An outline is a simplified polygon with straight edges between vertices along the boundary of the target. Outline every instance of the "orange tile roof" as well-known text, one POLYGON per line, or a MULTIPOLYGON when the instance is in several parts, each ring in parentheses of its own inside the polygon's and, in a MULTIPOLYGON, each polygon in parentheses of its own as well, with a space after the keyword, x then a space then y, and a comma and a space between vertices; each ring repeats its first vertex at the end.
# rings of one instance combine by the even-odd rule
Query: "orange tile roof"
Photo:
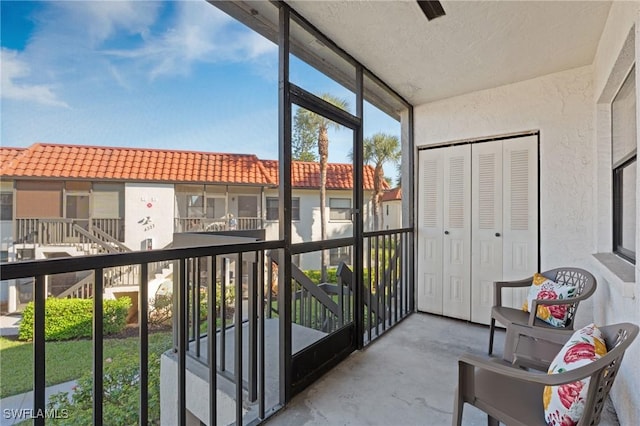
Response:
MULTIPOLYGON (((270 186, 278 185, 278 162, 274 160, 260 160, 255 155, 133 148, 36 143, 28 148, 1 148, 0 176, 13 177, 75 179, 196 183, 251 184, 270 186)), ((296 188, 319 188, 319 164, 310 162, 292 162, 292 186, 296 188)), ((352 166, 348 164, 330 164, 328 165, 327 182, 327 189, 353 189, 352 166)), ((374 169, 368 165, 364 167, 364 189, 373 189, 374 169)))
POLYGON ((398 187, 385 191, 382 197, 381 201, 384 202, 390 201, 401 200, 402 198, 402 191, 401 187, 398 187))
MULTIPOLYGON (((320 170, 319 163, 313 162, 307 162, 293 161, 291 175, 292 187, 302 189, 312 189, 320 187, 320 170)), ((327 163, 327 176, 326 189, 353 189, 353 173, 351 164, 327 163)), ((363 168, 364 189, 371 190, 374 188, 374 168, 368 165, 363 168)), ((261 160, 274 179, 277 185, 278 182, 278 161, 272 160, 261 160)))
POLYGON ((25 148, 16 148, 4 147, 0 147, 0 164, 2 167, 7 163, 8 163, 20 155, 25 151, 25 148))
POLYGON ((134 148, 122 148, 91 146, 45 144, 37 143, 23 151, 22 155, 9 162, 3 162, 0 168, 0 175, 16 177, 60 178, 103 180, 159 181, 184 182, 213 182, 243 184, 272 184, 260 161, 255 155, 215 153, 162 150, 134 148))

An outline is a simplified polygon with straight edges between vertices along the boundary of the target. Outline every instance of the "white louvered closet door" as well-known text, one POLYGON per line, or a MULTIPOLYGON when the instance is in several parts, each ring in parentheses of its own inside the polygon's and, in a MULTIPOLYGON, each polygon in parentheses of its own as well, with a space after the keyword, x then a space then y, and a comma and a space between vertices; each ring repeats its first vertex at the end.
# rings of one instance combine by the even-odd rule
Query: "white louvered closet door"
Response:
MULTIPOLYGON (((537 136, 526 136, 503 141, 503 173, 504 177, 503 196, 503 236, 503 280, 515 280, 525 278, 538 271, 538 167, 537 136)), ((506 305, 511 297, 511 307, 520 308, 526 298, 527 289, 523 289, 504 291, 503 296, 506 305)))
MULTIPOLYGON (((493 300, 493 281, 521 279, 532 275, 538 268, 538 179, 537 136, 527 136, 510 139, 426 150, 419 153, 419 202, 417 306, 419 310, 488 324, 493 300)), ((503 290, 503 304, 520 308, 526 297, 526 290, 503 290)))
POLYGON ((480 143, 472 145, 472 262, 471 285, 471 318, 473 322, 488 324, 490 320, 490 313, 493 302, 493 282, 501 280, 503 273, 503 141, 494 141, 492 142, 480 143))
POLYGON ((470 320, 470 299, 471 249, 470 245, 471 237, 471 145, 461 145, 449 148, 445 151, 444 162, 444 187, 443 192, 444 198, 443 208, 444 233, 443 252, 443 315, 470 320))
POLYGON ((418 275, 416 292, 418 310, 439 314, 443 313, 442 273, 443 219, 443 163, 445 148, 419 151, 419 177, 418 188, 419 192, 418 221, 418 275))

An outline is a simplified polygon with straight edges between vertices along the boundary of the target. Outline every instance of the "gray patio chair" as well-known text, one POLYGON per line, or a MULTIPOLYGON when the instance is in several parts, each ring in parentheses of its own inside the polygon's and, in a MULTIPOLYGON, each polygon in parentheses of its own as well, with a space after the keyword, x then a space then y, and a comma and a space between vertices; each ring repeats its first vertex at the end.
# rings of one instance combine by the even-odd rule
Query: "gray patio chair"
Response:
POLYGON ((489 345, 488 355, 492 355, 496 320, 508 329, 511 324, 527 325, 531 327, 539 327, 549 329, 559 329, 541 320, 536 317, 537 305, 541 304, 548 305, 567 305, 567 319, 565 325, 562 329, 573 330, 575 314, 579 303, 589 297, 595 292, 597 284, 595 277, 590 273, 580 268, 562 267, 543 272, 542 275, 560 284, 577 285, 577 290, 571 299, 571 303, 567 303, 567 299, 562 300, 534 299, 529 313, 519 309, 502 306, 502 288, 528 287, 532 285, 533 277, 516 281, 504 281, 494 282, 494 305, 491 310, 489 345))
MULTIPOLYGON (((640 328, 636 324, 621 323, 600 328, 608 350, 607 354, 593 362, 570 371, 554 374, 536 371, 527 371, 498 358, 469 355, 462 356, 459 360, 458 387, 454 404, 453 425, 461 425, 464 404, 468 403, 487 413, 489 426, 498 426, 499 422, 509 425, 525 426, 546 425, 542 401, 544 386, 564 385, 590 376, 584 412, 578 425, 593 425, 598 424, 604 403, 614 381, 625 351, 636 337, 640 328)), ((541 329, 536 331, 542 340, 542 334, 547 334, 551 341, 568 340, 572 333, 567 333, 541 329)))

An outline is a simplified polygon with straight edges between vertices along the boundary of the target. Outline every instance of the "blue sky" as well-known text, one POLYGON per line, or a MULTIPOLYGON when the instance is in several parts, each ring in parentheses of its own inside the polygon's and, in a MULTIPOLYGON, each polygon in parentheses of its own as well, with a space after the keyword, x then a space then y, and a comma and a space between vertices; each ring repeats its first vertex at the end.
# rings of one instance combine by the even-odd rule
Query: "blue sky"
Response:
MULTIPOLYGON (((260 158, 277 159, 277 46, 203 1, 158 2, 144 1, 87 1, 39 2, 2 0, 1 4, 1 145, 24 147, 36 142, 141 147, 257 154, 260 158)), ((300 61, 293 61, 291 75, 317 94, 328 92, 348 98, 347 90, 327 79, 316 78, 300 61)), ((365 125, 365 136, 378 131, 399 134, 400 125, 371 106, 365 109, 365 122, 376 123, 377 128, 365 125)), ((345 163, 351 142, 349 130, 330 133, 330 161, 345 163)), ((394 168, 388 167, 388 175, 395 176, 394 168)))

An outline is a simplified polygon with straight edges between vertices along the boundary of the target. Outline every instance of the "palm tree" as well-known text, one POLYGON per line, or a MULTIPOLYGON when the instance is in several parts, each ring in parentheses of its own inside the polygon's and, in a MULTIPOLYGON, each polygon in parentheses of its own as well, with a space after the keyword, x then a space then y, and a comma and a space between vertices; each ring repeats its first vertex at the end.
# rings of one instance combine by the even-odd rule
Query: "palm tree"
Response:
MULTIPOLYGON (((329 148, 328 128, 340 129, 340 125, 323 116, 307 110, 299 110, 296 114, 296 119, 294 125, 296 134, 312 132, 317 135, 317 142, 320 173, 320 209, 321 231, 321 239, 326 241, 326 189, 327 167, 329 148)), ((327 93, 322 95, 322 99, 342 109, 347 110, 348 106, 347 101, 327 93)), ((328 264, 327 254, 325 250, 322 251, 321 272, 321 281, 325 283, 327 279, 326 268, 328 264)))
POLYGON ((376 230, 380 229, 383 225, 379 220, 380 203, 383 193, 384 184, 386 180, 384 174, 383 165, 387 162, 398 163, 401 157, 400 142, 398 136, 378 132, 372 136, 363 140, 363 157, 365 164, 374 163, 374 192, 372 196, 373 206, 374 228, 376 230))

